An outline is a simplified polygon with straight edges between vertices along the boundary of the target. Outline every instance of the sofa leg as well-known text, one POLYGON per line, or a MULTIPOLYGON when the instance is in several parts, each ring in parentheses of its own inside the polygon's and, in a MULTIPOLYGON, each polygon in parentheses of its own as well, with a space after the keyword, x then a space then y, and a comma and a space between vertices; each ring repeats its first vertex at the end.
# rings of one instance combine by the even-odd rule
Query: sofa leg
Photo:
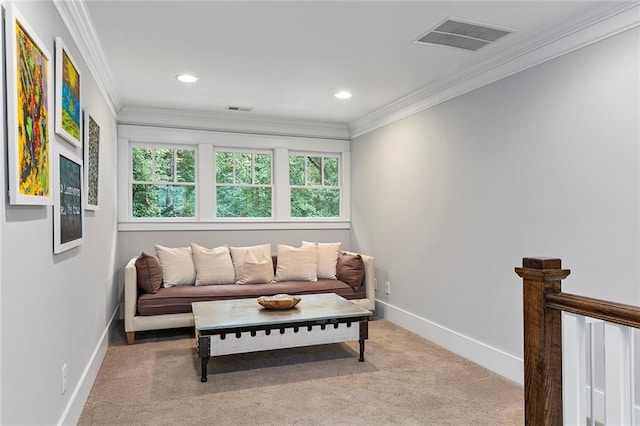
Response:
POLYGON ((126 332, 126 336, 127 344, 130 345, 134 344, 135 336, 135 332, 126 332))

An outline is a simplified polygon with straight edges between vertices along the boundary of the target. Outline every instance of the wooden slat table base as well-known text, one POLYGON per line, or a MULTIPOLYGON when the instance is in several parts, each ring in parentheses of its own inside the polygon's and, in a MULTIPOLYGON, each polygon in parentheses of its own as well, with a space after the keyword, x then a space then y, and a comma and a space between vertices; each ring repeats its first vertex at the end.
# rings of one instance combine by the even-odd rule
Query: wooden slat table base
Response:
POLYGON ((202 375, 201 382, 207 382, 207 365, 210 357, 215 356, 278 349, 354 341, 359 341, 360 347, 359 361, 364 362, 364 343, 368 336, 368 317, 355 317, 337 320, 310 321, 283 325, 268 325, 253 327, 205 331, 197 332, 198 352, 201 362, 202 375))

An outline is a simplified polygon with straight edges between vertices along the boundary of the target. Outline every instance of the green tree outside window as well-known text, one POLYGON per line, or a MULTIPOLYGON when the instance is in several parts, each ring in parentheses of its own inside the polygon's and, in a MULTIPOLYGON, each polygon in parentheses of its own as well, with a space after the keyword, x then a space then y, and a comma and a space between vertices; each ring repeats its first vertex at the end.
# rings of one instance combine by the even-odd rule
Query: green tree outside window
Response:
POLYGON ((308 218, 319 217, 323 218, 340 217, 339 161, 337 157, 327 157, 294 155, 289 157, 289 173, 290 193, 291 217, 308 218))
POLYGON ((196 159, 195 150, 189 149, 133 147, 131 152, 132 170, 132 216, 138 218, 190 218, 195 217, 196 196, 195 179, 195 163, 196 159))
POLYGON ((272 218, 272 159, 271 154, 244 152, 229 152, 219 151, 215 153, 216 175, 216 216, 223 218, 272 218))

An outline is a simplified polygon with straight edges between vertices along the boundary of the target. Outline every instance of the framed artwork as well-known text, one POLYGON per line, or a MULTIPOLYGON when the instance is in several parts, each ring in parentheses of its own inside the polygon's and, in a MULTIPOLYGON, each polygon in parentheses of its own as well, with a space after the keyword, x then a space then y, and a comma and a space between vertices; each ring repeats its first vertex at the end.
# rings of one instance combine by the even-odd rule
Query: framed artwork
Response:
POLYGON ((55 199, 53 211, 54 221, 54 253, 60 253, 81 244, 83 240, 84 225, 83 190, 83 171, 82 160, 70 150, 58 144, 56 148, 55 163, 56 172, 54 181, 55 189, 55 199))
POLYGON ((52 185, 52 131, 50 86, 51 68, 50 55, 45 46, 18 11, 15 5, 12 1, 7 7, 5 24, 7 92, 7 119, 9 190, 10 204, 49 205, 53 204, 52 185))
POLYGON ((81 77, 80 72, 76 64, 63 41, 61 37, 56 37, 55 42, 56 55, 55 60, 56 67, 55 80, 56 93, 55 102, 55 109, 56 113, 55 122, 55 130, 57 134, 76 146, 82 147, 82 121, 81 98, 81 77))
POLYGON ((98 210, 99 202, 99 169, 100 147, 100 128, 91 115, 85 112, 84 117, 84 123, 85 127, 84 132, 85 143, 84 148, 84 160, 85 178, 86 198, 85 209, 90 210, 98 210))

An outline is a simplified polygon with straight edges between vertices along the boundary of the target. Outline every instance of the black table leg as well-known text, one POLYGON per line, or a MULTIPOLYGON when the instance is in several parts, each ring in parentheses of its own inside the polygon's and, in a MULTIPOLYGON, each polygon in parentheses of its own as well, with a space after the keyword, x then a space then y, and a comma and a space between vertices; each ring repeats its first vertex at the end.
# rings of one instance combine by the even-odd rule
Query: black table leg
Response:
POLYGON ((366 321, 360 321, 359 325, 360 329, 360 333, 359 344, 360 347, 359 362, 364 362, 364 360, 365 340, 368 339, 368 321, 364 320, 366 321))
POLYGON ((210 358, 210 336, 200 336, 198 340, 198 352, 201 359, 201 382, 207 382, 207 365, 210 358))
POLYGON ((207 364, 209 360, 209 357, 205 357, 207 358, 201 358, 201 382, 207 382, 207 364))

